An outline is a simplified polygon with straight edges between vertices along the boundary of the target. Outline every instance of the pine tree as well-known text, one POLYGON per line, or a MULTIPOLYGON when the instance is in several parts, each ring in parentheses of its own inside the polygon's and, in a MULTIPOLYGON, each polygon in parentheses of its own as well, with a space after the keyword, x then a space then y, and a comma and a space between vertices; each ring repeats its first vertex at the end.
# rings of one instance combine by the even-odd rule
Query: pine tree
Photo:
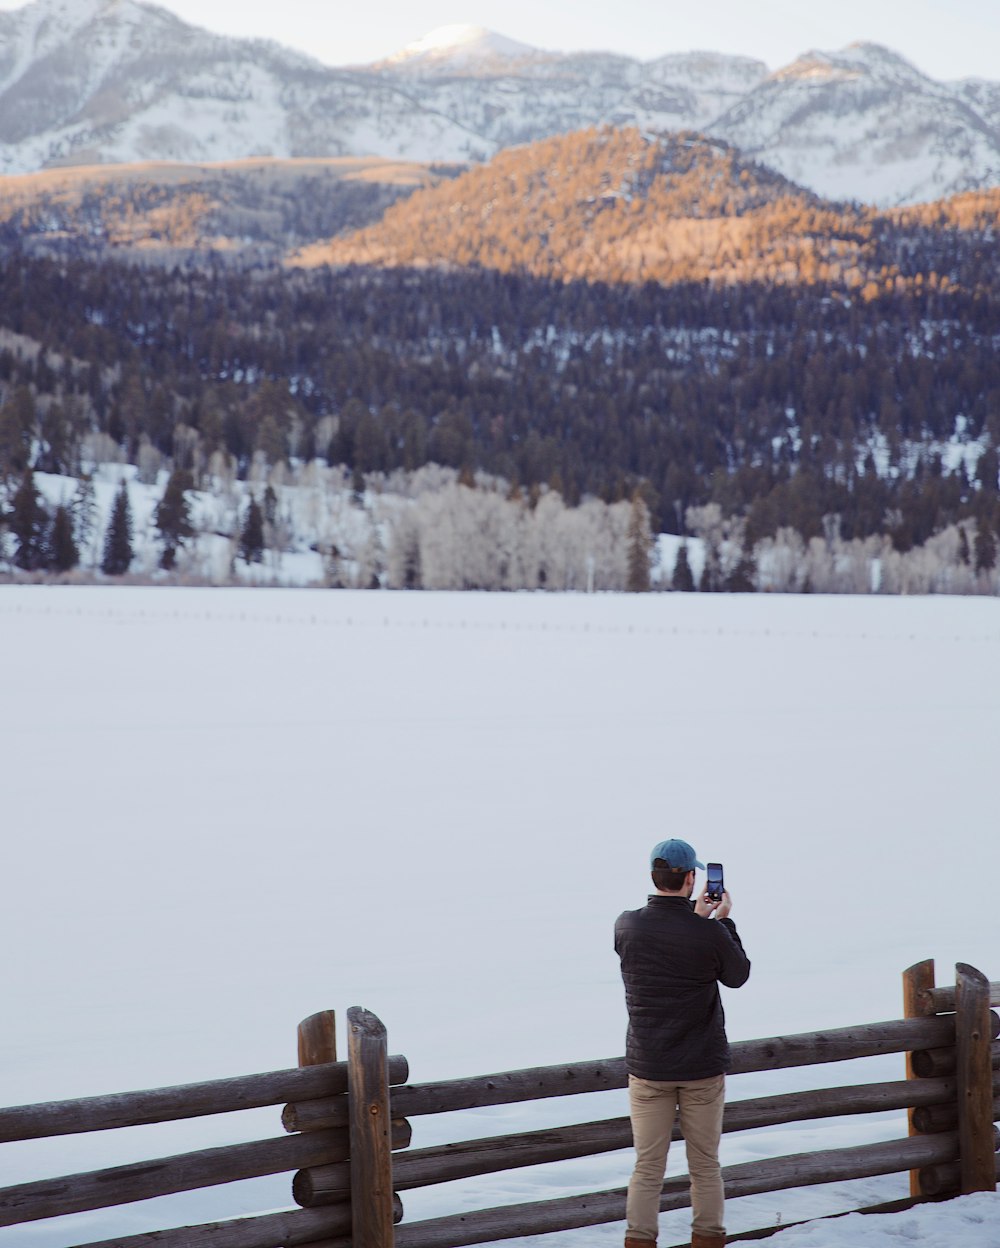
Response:
POLYGON ((750 593, 756 591, 756 576, 757 568, 754 554, 747 544, 744 544, 737 562, 726 577, 725 588, 727 592, 742 593, 750 593))
POLYGON ((79 564, 79 552, 74 538, 72 517, 66 506, 60 504, 56 510, 48 540, 48 560, 50 568, 59 572, 67 572, 79 564))
POLYGON ((964 525, 959 525, 959 560, 962 565, 967 566, 970 564, 971 553, 967 533, 964 525))
POLYGON ((176 470, 171 473, 155 514, 155 522, 164 545, 159 565, 166 570, 172 569, 176 561, 177 549, 196 532, 191 524, 190 507, 185 491, 193 487, 190 473, 184 470, 176 470))
POLYGON ((651 585, 650 573, 651 553, 651 541, 649 511, 642 497, 637 493, 633 498, 628 533, 628 556, 626 587, 628 592, 649 592, 651 585))
POLYGON ((692 592, 696 589, 692 570, 689 561, 686 541, 682 541, 679 547, 672 576, 672 587, 675 591, 692 592))
POLYGON ((123 479, 116 495, 111 517, 105 537, 103 557, 101 567, 105 575, 118 576, 124 575, 131 565, 133 554, 132 541, 133 533, 131 512, 126 484, 123 479))
POLYGON ((26 571, 34 571, 44 568, 47 563, 46 537, 48 526, 48 516, 34 482, 33 472, 29 469, 25 474, 12 502, 8 523, 17 544, 14 562, 16 566, 26 571))
POLYGON ((97 529, 98 513, 96 494, 92 477, 85 474, 80 477, 77 488, 70 505, 70 512, 73 522, 73 534, 78 551, 86 558, 90 554, 97 553, 91 551, 91 543, 97 529))
POLYGON ((248 563, 262 561, 264 549, 264 520, 262 510, 255 498, 251 495, 247 512, 241 531, 239 546, 240 556, 248 563))
POLYGON ((0 476, 26 471, 31 460, 32 436, 36 419, 35 406, 31 391, 22 385, 8 398, 0 404, 0 476))
POLYGON ((997 562, 997 543, 993 531, 985 520, 979 522, 974 544, 975 572, 990 571, 995 567, 997 562))

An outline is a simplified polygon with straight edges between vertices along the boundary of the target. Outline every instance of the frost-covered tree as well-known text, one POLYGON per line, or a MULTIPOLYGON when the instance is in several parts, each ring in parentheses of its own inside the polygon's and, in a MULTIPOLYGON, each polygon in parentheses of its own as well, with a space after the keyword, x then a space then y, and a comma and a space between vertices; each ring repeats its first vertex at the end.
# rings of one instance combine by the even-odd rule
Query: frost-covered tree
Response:
POLYGON ((387 581, 390 587, 400 589, 417 589, 423 586, 419 520, 414 502, 407 500, 394 510, 388 524, 388 542, 386 558, 387 581))
POLYGON ((786 526, 778 529, 774 536, 762 539, 757 545, 758 584, 761 589, 780 593, 801 592, 807 576, 805 541, 796 530, 786 526))

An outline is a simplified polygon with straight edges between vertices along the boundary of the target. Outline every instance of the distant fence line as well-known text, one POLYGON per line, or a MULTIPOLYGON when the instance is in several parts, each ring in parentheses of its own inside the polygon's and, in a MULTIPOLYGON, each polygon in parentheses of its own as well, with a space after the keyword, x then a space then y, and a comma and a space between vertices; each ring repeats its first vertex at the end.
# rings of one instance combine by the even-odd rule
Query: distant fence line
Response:
MULTIPOLYGON (((565 622, 460 618, 436 619, 429 615, 403 619, 380 613, 379 618, 348 615, 336 617, 317 612, 302 614, 207 607, 201 609, 122 607, 112 605, 88 608, 76 605, 5 603, 0 583, 0 615, 65 616, 94 619, 175 620, 325 628, 468 631, 613 636, 719 637, 787 640, 796 638, 885 642, 950 641, 965 644, 1000 644, 1000 631, 975 635, 956 633, 925 638, 911 628, 897 631, 866 630, 853 632, 827 628, 734 628, 715 625, 700 627, 674 623, 613 624, 596 621, 565 622)), ((508 591, 346 590, 288 587, 261 587, 331 596, 340 593, 403 596, 410 598, 488 594, 499 599, 511 597, 508 591)), ((206 593, 235 589, 257 592, 249 587, 204 587, 206 593)), ((137 588, 159 590, 177 587, 145 585, 137 588)), ((115 589, 114 585, 84 588, 115 589)))
MULTIPOLYGON (((422 1084, 409 1084, 407 1059, 388 1054, 386 1030, 374 1013, 355 1007, 348 1010, 348 1060, 337 1062, 334 1011, 319 1012, 299 1025, 299 1068, 188 1085, 0 1110, 0 1143, 14 1143, 282 1105, 282 1136, 0 1189, 0 1226, 11 1226, 279 1173, 291 1172, 295 1210, 96 1241, 79 1248, 451 1248, 623 1220, 625 1188, 464 1212, 410 1223, 404 1221, 400 1192, 461 1179, 625 1149, 633 1143, 627 1116, 410 1150, 413 1117, 625 1088, 627 1081, 624 1058, 542 1067, 422 1084)), ((808 1090, 727 1103, 724 1132, 907 1108, 909 1136, 897 1140, 768 1158, 723 1168, 727 1198, 909 1171, 912 1203, 950 1193, 996 1190, 1000 1108, 1000 1017, 989 1007, 1000 1002, 1000 987, 969 965, 957 964, 955 986, 935 987, 933 961, 921 962, 904 973, 903 1019, 732 1044, 732 1074, 777 1070, 905 1052, 905 1080, 808 1090)), ((687 1175, 665 1181, 660 1210, 685 1208, 690 1200, 687 1175)))

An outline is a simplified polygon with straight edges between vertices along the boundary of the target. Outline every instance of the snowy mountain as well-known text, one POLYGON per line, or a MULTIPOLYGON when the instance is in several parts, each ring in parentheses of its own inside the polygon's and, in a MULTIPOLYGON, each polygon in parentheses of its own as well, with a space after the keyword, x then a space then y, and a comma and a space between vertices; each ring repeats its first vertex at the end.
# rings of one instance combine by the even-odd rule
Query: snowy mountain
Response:
POLYGON ((130 0, 36 0, 21 10, 0 14, 0 172, 15 173, 57 165, 158 160, 198 162, 269 156, 288 158, 415 151, 423 158, 461 149, 468 138, 451 119, 414 108, 412 99, 374 75, 331 69, 268 41, 228 39, 185 24, 162 9, 130 0))
POLYGON ((988 83, 943 84, 932 81, 891 50, 875 44, 856 44, 836 54, 811 52, 769 77, 713 122, 708 131, 726 139, 742 152, 830 198, 849 197, 872 203, 902 203, 928 200, 1000 183, 1000 85, 988 83))
POLYGON ((135 0, 36 0, 17 11, 0 13, 0 173, 26 172, 57 165, 158 160, 201 162, 269 156, 278 158, 365 155, 435 162, 481 161, 504 147, 596 125, 635 126, 648 131, 704 130, 828 197, 894 204, 937 198, 959 191, 1000 184, 1000 83, 975 80, 945 85, 928 78, 887 48, 861 44, 837 53, 811 52, 774 74, 760 61, 700 51, 641 61, 615 54, 546 52, 476 26, 446 26, 372 66, 332 68, 271 42, 220 37, 186 24, 164 10, 135 0))

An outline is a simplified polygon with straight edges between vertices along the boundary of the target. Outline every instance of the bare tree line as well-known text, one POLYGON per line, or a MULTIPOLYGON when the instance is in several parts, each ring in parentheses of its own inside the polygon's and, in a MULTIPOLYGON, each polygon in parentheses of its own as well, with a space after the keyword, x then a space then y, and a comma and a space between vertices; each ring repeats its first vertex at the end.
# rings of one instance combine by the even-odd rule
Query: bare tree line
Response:
MULTIPOLYGON (((806 538, 790 526, 750 543, 745 517, 726 516, 717 502, 686 509, 687 538, 654 538, 644 498, 608 503, 590 496, 571 507, 556 490, 543 486, 524 491, 502 478, 435 465, 359 477, 344 466, 270 464, 258 454, 245 480, 240 480, 231 457, 219 452, 206 467, 199 490, 175 473, 142 471, 120 463, 93 464, 94 474, 77 480, 36 474, 44 487, 36 509, 41 525, 63 512, 72 521, 76 563, 56 565, 58 573, 79 580, 111 575, 198 583, 324 584, 331 587, 448 590, 644 591, 999 594, 996 538, 972 518, 948 526, 921 545, 900 553, 886 535, 844 540, 838 516, 825 516, 823 536, 806 538), (109 538, 124 497, 132 502, 122 556, 109 562, 109 538)), ((0 488, 0 558, 0 573, 45 575, 47 564, 26 562, 12 482, 0 488)))

